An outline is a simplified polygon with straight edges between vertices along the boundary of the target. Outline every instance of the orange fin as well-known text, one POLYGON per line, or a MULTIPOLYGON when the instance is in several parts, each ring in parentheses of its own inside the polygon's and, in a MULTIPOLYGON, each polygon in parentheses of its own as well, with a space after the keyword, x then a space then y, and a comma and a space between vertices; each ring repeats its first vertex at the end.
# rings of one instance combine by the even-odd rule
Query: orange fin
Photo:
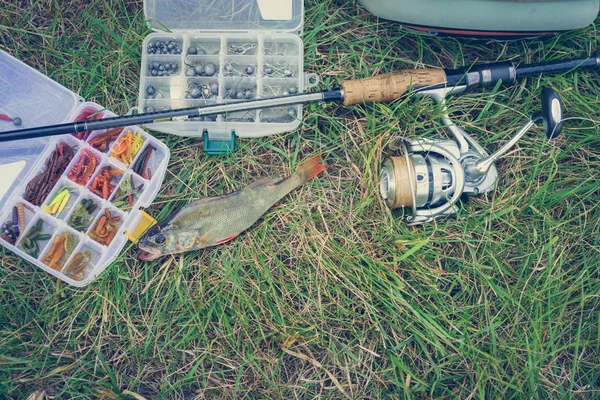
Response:
POLYGON ((320 173, 325 170, 325 164, 321 164, 322 160, 320 154, 306 161, 298 167, 296 173, 300 175, 303 181, 303 182, 307 182, 316 176, 320 173))
POLYGON ((218 245, 226 243, 236 238, 239 234, 236 234, 221 240, 215 243, 215 245, 218 245))

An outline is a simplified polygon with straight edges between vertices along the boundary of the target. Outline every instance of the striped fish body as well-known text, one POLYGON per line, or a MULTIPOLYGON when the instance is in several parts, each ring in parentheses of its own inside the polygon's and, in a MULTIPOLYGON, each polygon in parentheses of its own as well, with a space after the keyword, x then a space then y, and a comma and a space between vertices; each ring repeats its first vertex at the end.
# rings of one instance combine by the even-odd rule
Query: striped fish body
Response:
POLYGON ((321 157, 317 156, 309 160, 300 166, 293 175, 285 179, 275 178, 265 178, 253 183, 241 190, 224 196, 200 199, 185 206, 168 218, 165 226, 152 228, 140 241, 139 246, 141 250, 138 258, 144 260, 152 260, 168 254, 173 254, 206 248, 228 242, 253 225, 270 208, 290 192, 320 173, 325 167, 321 162, 321 157))

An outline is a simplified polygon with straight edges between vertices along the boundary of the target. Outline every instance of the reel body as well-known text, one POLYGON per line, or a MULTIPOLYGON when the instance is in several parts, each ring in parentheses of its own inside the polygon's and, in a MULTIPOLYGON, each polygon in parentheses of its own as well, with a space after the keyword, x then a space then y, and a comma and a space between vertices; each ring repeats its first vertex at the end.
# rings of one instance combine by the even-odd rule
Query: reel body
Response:
POLYGON ((414 140, 402 138, 391 148, 392 154, 384 159, 380 174, 380 192, 383 198, 391 209, 406 207, 413 210, 403 218, 410 225, 420 224, 458 213, 457 201, 464 195, 477 195, 491 191, 496 185, 498 174, 494 162, 508 151, 526 133, 538 122, 543 122, 549 139, 558 136, 562 127, 562 106, 559 96, 554 90, 546 88, 542 90, 542 110, 533 114, 530 121, 510 140, 495 153, 490 156, 478 142, 450 119, 445 102, 445 97, 452 90, 465 90, 461 87, 453 89, 440 89, 422 92, 443 106, 442 126, 452 133, 453 139, 426 139, 414 140))

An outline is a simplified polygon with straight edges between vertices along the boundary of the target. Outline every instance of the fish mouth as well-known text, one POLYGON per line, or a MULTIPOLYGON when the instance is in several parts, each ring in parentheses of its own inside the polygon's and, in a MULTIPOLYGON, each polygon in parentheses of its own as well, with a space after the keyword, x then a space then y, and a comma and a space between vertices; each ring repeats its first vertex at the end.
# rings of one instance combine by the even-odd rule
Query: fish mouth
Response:
POLYGON ((161 255, 162 254, 158 253, 142 249, 141 248, 138 254, 138 259, 142 261, 152 261, 158 259, 161 255))

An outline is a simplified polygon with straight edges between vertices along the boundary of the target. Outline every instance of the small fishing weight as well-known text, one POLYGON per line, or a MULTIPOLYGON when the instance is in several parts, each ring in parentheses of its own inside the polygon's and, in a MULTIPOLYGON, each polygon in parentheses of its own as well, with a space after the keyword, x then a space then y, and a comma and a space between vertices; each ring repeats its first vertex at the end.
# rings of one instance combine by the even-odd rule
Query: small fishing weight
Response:
POLYGON ((278 63, 270 64, 264 64, 262 68, 264 78, 265 77, 291 78, 295 78, 297 68, 287 63, 282 63, 278 63))
POLYGON ((191 45, 193 46, 188 47, 187 55, 205 55, 207 54, 205 50, 200 48, 200 49, 195 46, 191 45))
POLYGON ((220 54, 221 46, 220 40, 216 40, 211 42, 211 41, 199 43, 190 43, 186 50, 186 54, 190 56, 204 56, 209 55, 211 56, 220 54))
POLYGON ((148 54, 176 55, 182 54, 182 50, 178 43, 173 40, 164 41, 162 40, 158 40, 148 44, 147 51, 148 54))
POLYGON ((254 76, 257 69, 255 65, 243 65, 235 61, 227 61, 224 67, 224 76, 236 76, 247 77, 254 76))
POLYGON ((158 111, 167 111, 173 109, 169 106, 159 106, 155 107, 149 106, 144 109, 146 113, 150 113, 158 111))
POLYGON ((207 99, 217 99, 218 91, 219 87, 217 81, 212 81, 208 84, 200 84, 196 82, 191 82, 188 86, 188 90, 185 96, 186 99, 198 99, 202 98, 207 99))
POLYGON ((257 52, 258 43, 232 43, 227 46, 228 54, 237 55, 255 55, 257 52))
POLYGON ((205 64, 201 62, 197 62, 195 63, 186 63, 185 75, 189 77, 200 76, 212 77, 218 72, 218 68, 216 64, 212 62, 209 62, 205 64))
POLYGON ((162 76, 168 76, 177 75, 179 72, 179 68, 178 64, 174 62, 170 63, 152 62, 148 64, 148 71, 149 75, 161 77, 162 76))
POLYGON ((298 89, 295 85, 291 85, 287 87, 269 86, 265 86, 263 90, 265 95, 266 96, 270 97, 279 96, 284 96, 293 95, 298 93, 298 89))
POLYGON ((154 99, 161 99, 164 97, 161 91, 155 88, 154 86, 150 85, 146 88, 146 92, 147 96, 146 98, 151 100, 154 99))
POLYGON ((252 99, 256 97, 256 87, 252 88, 243 89, 237 88, 226 88, 226 93, 224 97, 226 99, 242 100, 247 99, 252 99))

